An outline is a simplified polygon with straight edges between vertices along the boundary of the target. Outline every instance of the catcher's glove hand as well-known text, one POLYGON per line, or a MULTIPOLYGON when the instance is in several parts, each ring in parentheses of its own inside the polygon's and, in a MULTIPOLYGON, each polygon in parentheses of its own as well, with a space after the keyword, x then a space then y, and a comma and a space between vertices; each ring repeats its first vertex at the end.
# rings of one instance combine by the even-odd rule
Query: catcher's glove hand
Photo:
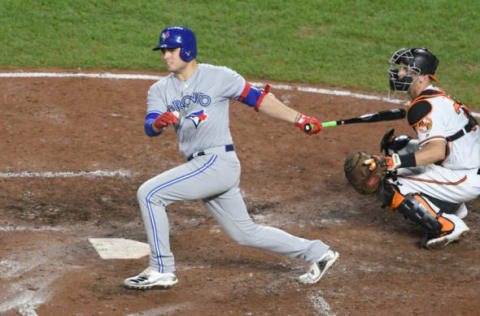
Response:
POLYGON ((380 183, 386 175, 388 167, 385 157, 379 156, 373 156, 369 155, 364 152, 355 152, 349 154, 346 159, 344 165, 345 176, 356 191, 362 194, 369 194, 377 191, 380 183))

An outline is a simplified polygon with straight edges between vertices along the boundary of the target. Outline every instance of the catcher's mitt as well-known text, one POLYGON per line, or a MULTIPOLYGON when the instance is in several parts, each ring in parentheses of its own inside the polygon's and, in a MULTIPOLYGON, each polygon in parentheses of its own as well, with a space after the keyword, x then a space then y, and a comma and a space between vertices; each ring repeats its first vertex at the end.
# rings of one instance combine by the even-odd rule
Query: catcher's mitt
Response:
POLYGON ((346 159, 344 166, 345 176, 356 191, 362 194, 369 194, 377 191, 380 183, 387 173, 387 166, 384 160, 376 156, 371 156, 363 152, 355 152, 349 154, 346 159), (365 163, 368 159, 370 163, 365 163))

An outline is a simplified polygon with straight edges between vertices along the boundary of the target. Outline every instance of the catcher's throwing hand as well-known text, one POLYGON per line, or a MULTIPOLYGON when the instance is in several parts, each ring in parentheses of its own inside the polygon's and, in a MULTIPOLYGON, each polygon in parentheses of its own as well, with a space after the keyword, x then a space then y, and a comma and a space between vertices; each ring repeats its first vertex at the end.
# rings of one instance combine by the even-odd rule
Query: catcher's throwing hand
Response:
POLYGON ((370 158, 365 160, 363 163, 368 166, 369 170, 372 171, 376 169, 378 164, 380 167, 389 171, 393 171, 400 167, 401 163, 398 154, 394 154, 391 156, 382 156, 384 155, 373 156, 370 158))
POLYGON ((309 135, 312 135, 317 133, 321 131, 322 130, 322 126, 321 122, 316 119, 312 117, 307 116, 303 114, 299 113, 296 120, 295 125, 301 129, 303 131, 309 135))
POLYGON ((178 120, 178 118, 174 113, 170 112, 164 112, 164 113, 157 117, 153 123, 154 124, 152 124, 155 129, 160 130, 167 126, 167 125, 176 123, 178 120))

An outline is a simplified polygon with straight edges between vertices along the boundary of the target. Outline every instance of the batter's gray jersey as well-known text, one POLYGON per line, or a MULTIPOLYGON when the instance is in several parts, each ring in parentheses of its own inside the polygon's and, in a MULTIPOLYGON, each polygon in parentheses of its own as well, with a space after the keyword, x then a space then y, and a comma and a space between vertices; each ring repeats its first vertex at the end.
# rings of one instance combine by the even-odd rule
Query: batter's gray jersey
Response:
POLYGON ((234 71, 226 67, 206 64, 199 64, 193 75, 185 81, 180 81, 172 74, 160 80, 151 86, 148 93, 147 102, 147 114, 179 111, 179 121, 175 126, 181 154, 187 157, 195 152, 232 143, 232 139, 229 127, 229 100, 240 96, 245 87, 246 80, 234 71))

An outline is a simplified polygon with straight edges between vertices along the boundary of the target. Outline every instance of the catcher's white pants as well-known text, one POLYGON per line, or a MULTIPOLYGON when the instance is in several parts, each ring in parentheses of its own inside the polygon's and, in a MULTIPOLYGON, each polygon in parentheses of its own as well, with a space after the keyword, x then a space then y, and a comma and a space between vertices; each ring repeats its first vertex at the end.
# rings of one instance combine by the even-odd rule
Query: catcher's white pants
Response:
POLYGON ((470 201, 476 198, 480 195, 480 178, 479 169, 459 170, 452 170, 436 165, 428 165, 419 167, 407 168, 402 168, 398 170, 398 179, 397 183, 400 191, 403 195, 410 193, 423 193, 427 195, 443 201, 459 204, 470 201))
MULTIPOLYGON (((238 186, 241 172, 239 162, 235 151, 199 156, 189 161, 152 178, 141 185, 137 192, 138 199, 148 239, 151 249, 150 266, 161 272, 175 272, 174 256, 170 248, 169 233, 169 225, 165 207, 173 202, 185 200, 203 200, 209 210, 217 220, 227 234, 241 245, 249 246, 271 251, 312 263, 319 259, 328 251, 329 247, 320 240, 309 240, 294 236, 282 230, 272 227, 255 224, 249 215, 238 186)), ((194 244, 195 240, 190 241, 194 244)))
MULTIPOLYGON (((399 168, 398 173, 399 177, 397 182, 394 183, 398 185, 400 192, 404 195, 411 193, 423 193, 427 195, 440 200, 457 204, 462 204, 456 214, 461 218, 466 216, 467 210, 464 203, 472 200, 476 198, 480 195, 480 169, 453 170, 445 168, 440 165, 431 165, 408 168, 399 168)), ((418 140, 412 139, 404 149, 398 151, 398 154, 404 154, 414 152, 419 149, 418 140)), ((435 210, 436 208, 432 205, 435 210)))

